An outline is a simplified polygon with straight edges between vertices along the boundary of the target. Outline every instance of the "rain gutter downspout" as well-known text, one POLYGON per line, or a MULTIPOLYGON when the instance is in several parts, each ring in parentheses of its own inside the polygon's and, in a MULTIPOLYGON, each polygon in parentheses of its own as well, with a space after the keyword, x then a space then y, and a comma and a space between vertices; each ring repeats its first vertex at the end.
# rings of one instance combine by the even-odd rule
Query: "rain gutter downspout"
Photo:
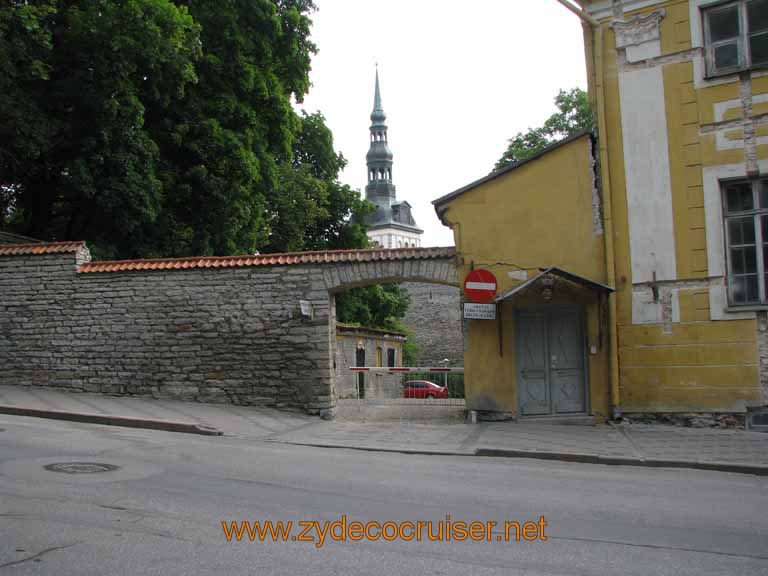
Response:
MULTIPOLYGON (((599 156, 600 160, 605 242, 605 256, 607 285, 616 288, 615 260, 611 184, 606 122, 603 50, 603 32, 600 23, 594 18, 567 0, 556 0, 579 17, 591 29, 592 73, 592 84, 595 89, 595 99, 597 118, 599 156)), ((610 366, 609 373, 611 414, 613 418, 621 417, 619 374, 616 291, 609 294, 609 352, 610 366)))

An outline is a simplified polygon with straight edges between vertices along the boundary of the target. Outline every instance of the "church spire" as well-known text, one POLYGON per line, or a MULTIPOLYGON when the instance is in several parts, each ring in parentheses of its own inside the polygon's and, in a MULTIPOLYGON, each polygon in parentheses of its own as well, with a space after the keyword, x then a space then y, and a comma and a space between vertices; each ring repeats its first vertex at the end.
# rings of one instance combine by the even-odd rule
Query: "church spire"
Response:
POLYGON ((386 119, 386 115, 384 112, 381 101, 379 81, 378 70, 376 68, 375 83, 375 91, 373 111, 372 110, 371 118, 372 122, 379 122, 383 123, 386 119))
MULTIPOLYGON (((371 116, 370 137, 370 147, 366 157, 368 168, 368 184, 366 191, 376 196, 384 196, 394 200, 395 196, 395 189, 392 183, 392 175, 393 155, 387 143, 387 136, 386 115, 382 107, 378 69, 376 71, 374 106, 371 116)), ((371 194, 367 194, 370 200, 371 194)))
POLYGON ((382 104, 379 76, 377 68, 375 79, 375 87, 373 111, 370 116, 370 145, 366 158, 368 170, 367 184, 365 189, 366 199, 376 206, 375 212, 366 218, 369 229, 369 237, 379 245, 387 248, 420 245, 419 235, 423 232, 416 226, 408 202, 398 202, 392 176, 393 156, 388 144, 386 117, 382 104))

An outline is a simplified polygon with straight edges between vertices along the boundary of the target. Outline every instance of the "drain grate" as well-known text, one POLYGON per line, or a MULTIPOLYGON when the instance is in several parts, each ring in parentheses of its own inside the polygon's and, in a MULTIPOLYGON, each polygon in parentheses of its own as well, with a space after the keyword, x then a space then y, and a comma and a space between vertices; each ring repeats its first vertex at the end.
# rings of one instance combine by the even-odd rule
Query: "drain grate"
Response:
POLYGON ((53 463, 44 466, 44 469, 53 472, 72 474, 90 474, 108 472, 117 470, 121 467, 114 465, 105 463, 83 462, 65 462, 63 463, 53 463))

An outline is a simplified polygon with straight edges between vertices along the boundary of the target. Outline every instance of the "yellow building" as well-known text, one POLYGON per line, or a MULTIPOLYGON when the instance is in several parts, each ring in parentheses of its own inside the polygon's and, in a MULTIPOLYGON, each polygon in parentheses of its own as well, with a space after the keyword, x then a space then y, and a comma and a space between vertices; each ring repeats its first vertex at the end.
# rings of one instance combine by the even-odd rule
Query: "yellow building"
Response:
POLYGON ((453 228, 463 278, 472 267, 489 268, 499 280, 497 320, 469 320, 465 365, 469 407, 518 415, 653 413, 741 413, 768 400, 768 318, 768 71, 768 0, 579 1, 583 10, 574 9, 584 22, 590 96, 596 113, 598 134, 577 136, 526 162, 495 173, 433 202, 442 221, 453 228), (541 276, 541 269, 559 268, 541 276))

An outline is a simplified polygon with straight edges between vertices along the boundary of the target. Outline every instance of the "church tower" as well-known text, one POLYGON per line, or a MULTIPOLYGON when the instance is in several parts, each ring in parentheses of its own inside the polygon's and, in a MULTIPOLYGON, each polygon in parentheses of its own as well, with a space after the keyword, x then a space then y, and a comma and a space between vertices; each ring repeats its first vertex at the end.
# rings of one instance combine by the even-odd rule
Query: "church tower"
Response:
POLYGON ((374 104, 370 119, 370 146, 366 157, 368 170, 366 193, 366 199, 376 205, 376 211, 368 217, 367 222, 369 226, 368 234, 369 238, 383 248, 395 248, 421 246, 421 235, 424 231, 417 227, 412 215, 410 203, 403 201, 397 201, 395 188, 392 177, 393 155, 388 145, 386 119, 381 100, 378 72, 376 70, 374 104))

